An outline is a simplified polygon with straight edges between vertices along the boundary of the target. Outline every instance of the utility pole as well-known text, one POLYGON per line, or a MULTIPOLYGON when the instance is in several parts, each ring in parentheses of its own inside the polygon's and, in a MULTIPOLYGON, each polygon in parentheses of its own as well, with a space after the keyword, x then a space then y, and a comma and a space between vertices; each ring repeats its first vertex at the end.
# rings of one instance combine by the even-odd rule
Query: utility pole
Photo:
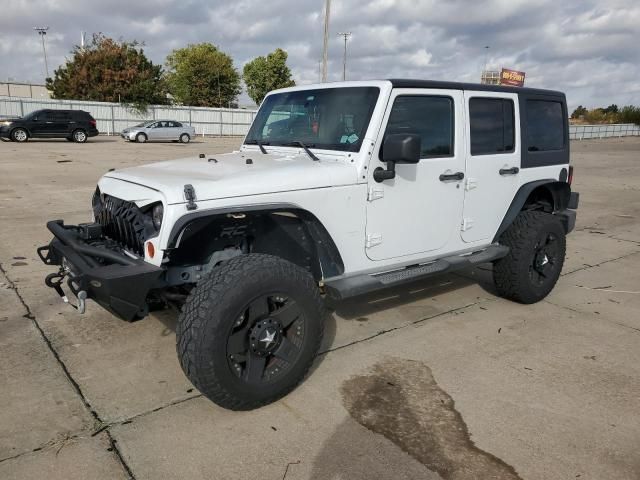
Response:
POLYGON ((325 0, 325 12, 324 29, 323 48, 322 71, 322 82, 327 82, 327 74, 328 52, 329 23, 330 17, 330 10, 331 0, 325 0))
POLYGON ((344 39, 344 45, 343 66, 343 81, 347 80, 346 79, 346 73, 347 51, 347 42, 348 38, 353 34, 350 32, 342 32, 337 34, 339 35, 337 36, 342 36, 344 39))
POLYGON ((45 66, 45 70, 46 74, 45 79, 49 77, 49 73, 46 53, 45 42, 45 36, 49 28, 48 26, 46 27, 34 27, 34 30, 41 36, 44 58, 45 66))

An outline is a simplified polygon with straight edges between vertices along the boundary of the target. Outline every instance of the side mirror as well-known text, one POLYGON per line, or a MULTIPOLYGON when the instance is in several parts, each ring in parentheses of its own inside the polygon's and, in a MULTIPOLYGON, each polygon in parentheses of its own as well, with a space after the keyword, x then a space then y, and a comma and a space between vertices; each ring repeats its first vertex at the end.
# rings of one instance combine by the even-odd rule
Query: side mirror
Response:
POLYGON ((407 163, 414 164, 420 162, 421 144, 421 137, 416 134, 392 134, 385 137, 382 147, 382 160, 388 164, 386 169, 379 167, 374 170, 374 181, 379 182, 395 178, 395 163, 407 163))
POLYGON ((393 134, 387 136, 383 142, 382 151, 383 149, 382 158, 383 162, 406 163, 417 163, 420 161, 421 137, 416 134, 393 134))

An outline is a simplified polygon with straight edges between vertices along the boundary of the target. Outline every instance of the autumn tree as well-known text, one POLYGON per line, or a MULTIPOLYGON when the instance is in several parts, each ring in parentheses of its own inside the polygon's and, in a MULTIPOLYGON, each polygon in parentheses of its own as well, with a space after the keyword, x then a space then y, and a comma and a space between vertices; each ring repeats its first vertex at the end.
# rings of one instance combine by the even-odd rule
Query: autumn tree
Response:
POLYGON ((47 88, 52 92, 53 98, 115 102, 129 104, 140 110, 144 110, 148 104, 167 104, 166 93, 162 79, 162 67, 155 65, 145 56, 141 45, 137 42, 117 41, 102 34, 94 34, 91 42, 85 47, 75 46, 71 53, 73 57, 55 71, 53 79, 47 79, 47 88))
POLYGON ((166 60, 167 71, 165 77, 170 92, 176 101, 185 105, 209 107, 224 107, 235 101, 241 91, 239 74, 234 67, 232 58, 210 43, 191 44, 184 48, 173 50, 166 60))
POLYGON ((243 71, 243 79, 246 86, 248 94, 256 104, 260 104, 269 91, 276 89, 294 86, 295 84, 291 77, 291 72, 286 63, 288 56, 287 52, 279 48, 273 52, 268 54, 266 57, 262 56, 257 57, 245 65, 243 71))

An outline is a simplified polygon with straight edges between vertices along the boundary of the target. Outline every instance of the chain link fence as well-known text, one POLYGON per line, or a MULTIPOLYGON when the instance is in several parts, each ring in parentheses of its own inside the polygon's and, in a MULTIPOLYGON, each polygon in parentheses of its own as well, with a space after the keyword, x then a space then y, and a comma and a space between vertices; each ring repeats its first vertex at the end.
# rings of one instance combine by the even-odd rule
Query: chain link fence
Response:
POLYGON ((149 120, 158 120, 162 119, 175 120, 189 124, 195 128, 198 135, 219 136, 242 136, 246 134, 252 122, 256 112, 252 110, 221 108, 183 107, 161 106, 157 105, 149 106, 147 112, 143 114, 134 111, 118 103, 34 99, 0 96, 0 119, 25 115, 33 111, 43 109, 58 109, 81 110, 89 112, 97 121, 97 127, 100 133, 109 135, 117 134, 125 128, 149 120))

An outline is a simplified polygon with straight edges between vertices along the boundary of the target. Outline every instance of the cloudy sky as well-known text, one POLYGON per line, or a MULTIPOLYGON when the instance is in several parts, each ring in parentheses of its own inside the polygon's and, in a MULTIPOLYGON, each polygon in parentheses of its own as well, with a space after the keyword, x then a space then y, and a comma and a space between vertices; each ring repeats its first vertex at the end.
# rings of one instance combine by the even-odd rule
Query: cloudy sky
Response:
MULTIPOLYGON (((348 79, 373 79, 399 77, 478 81, 486 57, 489 68, 509 67, 525 71, 527 86, 558 89, 567 92, 570 107, 640 103, 640 1, 634 0, 332 0, 329 79, 340 80, 342 73, 342 42, 337 32, 352 31, 348 47, 348 79)), ((323 0, 99 0, 0 0, 0 80, 42 82, 44 69, 41 45, 33 27, 48 24, 47 49, 51 71, 62 63, 74 45, 80 42, 80 31, 101 32, 113 37, 146 42, 145 51, 154 62, 162 63, 171 50, 190 43, 212 42, 231 55, 239 70, 249 60, 279 47, 286 49, 295 80, 300 84, 317 82, 322 46, 323 0)))

